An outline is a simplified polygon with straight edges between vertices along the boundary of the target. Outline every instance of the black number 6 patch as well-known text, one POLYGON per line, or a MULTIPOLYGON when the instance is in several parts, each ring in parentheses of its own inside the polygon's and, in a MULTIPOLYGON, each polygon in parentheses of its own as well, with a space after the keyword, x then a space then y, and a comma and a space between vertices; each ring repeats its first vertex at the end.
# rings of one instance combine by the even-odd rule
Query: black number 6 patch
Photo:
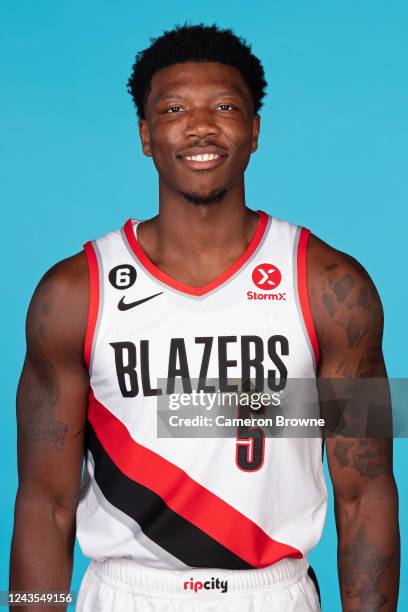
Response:
POLYGON ((110 270, 109 275, 109 280, 112 286, 117 289, 122 290, 127 289, 134 285, 137 277, 137 273, 135 268, 130 265, 125 264, 117 266, 110 270))

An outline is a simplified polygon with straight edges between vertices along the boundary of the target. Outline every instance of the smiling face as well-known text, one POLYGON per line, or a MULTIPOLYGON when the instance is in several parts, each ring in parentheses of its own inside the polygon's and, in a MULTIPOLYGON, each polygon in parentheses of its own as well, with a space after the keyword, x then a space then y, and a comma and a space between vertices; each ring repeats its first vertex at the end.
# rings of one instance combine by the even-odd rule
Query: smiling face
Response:
POLYGON ((256 151, 259 129, 259 115, 254 115, 251 94, 239 72, 234 67, 212 62, 189 62, 168 67, 154 74, 145 107, 145 119, 140 120, 139 127, 144 155, 152 156, 157 169, 162 190, 183 196, 186 200, 198 204, 220 201, 229 190, 240 182, 243 189, 243 175, 252 152, 256 151))

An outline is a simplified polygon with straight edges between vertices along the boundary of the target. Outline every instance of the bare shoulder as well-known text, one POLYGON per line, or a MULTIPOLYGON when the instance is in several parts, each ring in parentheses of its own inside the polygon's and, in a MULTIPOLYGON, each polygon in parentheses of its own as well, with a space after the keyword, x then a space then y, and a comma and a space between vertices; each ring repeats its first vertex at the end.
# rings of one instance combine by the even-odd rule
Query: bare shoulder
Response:
POLYGON ((353 257, 336 249, 312 234, 310 237, 307 255, 307 270, 309 301, 320 347, 324 356, 349 352, 363 352, 368 342, 372 351, 376 345, 380 352, 383 326, 383 310, 378 292, 370 276, 363 266, 353 257))
POLYGON ((89 296, 89 275, 85 252, 80 252, 57 263, 44 274, 37 286, 32 297, 28 311, 26 328, 28 345, 38 335, 51 346, 56 343, 67 342, 69 346, 82 347, 86 331, 89 296))
POLYGON ((45 273, 38 284, 37 289, 43 290, 46 289, 62 290, 70 288, 74 285, 86 285, 88 281, 88 269, 85 252, 81 251, 73 255, 56 263, 45 273))
MULTIPOLYGON (((348 254, 336 249, 313 234, 310 237, 307 256, 308 260, 308 273, 315 284, 318 278, 334 281, 335 286, 335 290, 340 301, 344 301, 351 292, 362 284, 365 288, 365 292, 375 289, 374 283, 365 269, 355 258, 348 254), (336 282, 341 281, 339 285, 336 282)), ((317 289, 312 285, 311 289, 317 289)))

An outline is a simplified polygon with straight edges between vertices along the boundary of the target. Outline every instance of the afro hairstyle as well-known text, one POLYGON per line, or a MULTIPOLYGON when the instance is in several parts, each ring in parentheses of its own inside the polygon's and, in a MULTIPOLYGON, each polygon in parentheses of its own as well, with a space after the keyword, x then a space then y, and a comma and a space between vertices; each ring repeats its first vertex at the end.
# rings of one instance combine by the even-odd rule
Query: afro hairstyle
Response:
POLYGON ((127 90, 133 99, 139 118, 144 119, 145 104, 151 88, 152 77, 157 71, 176 64, 188 62, 214 62, 223 64, 233 67, 239 71, 251 94, 254 108, 254 114, 257 114, 262 106, 262 101, 265 94, 266 83, 263 66, 258 58, 251 52, 251 48, 244 40, 233 33, 231 29, 220 29, 216 25, 208 26, 202 24, 192 25, 184 24, 164 32, 161 36, 151 39, 151 45, 137 54, 127 86, 127 90))

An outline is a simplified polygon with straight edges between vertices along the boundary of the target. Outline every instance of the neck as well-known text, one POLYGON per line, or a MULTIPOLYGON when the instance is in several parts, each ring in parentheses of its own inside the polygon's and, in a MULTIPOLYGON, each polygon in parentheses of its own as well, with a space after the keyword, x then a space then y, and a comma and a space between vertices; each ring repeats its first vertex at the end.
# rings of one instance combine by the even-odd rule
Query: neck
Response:
POLYGON ((216 203, 196 205, 187 201, 178 193, 170 192, 165 185, 159 183, 160 209, 159 215, 154 221, 154 225, 151 229, 162 252, 166 246, 184 256, 194 257, 195 254, 202 254, 204 248, 207 254, 221 250, 241 250, 251 238, 253 227, 251 221, 256 216, 245 206, 245 197, 244 180, 242 179, 229 188, 223 199, 216 203))

